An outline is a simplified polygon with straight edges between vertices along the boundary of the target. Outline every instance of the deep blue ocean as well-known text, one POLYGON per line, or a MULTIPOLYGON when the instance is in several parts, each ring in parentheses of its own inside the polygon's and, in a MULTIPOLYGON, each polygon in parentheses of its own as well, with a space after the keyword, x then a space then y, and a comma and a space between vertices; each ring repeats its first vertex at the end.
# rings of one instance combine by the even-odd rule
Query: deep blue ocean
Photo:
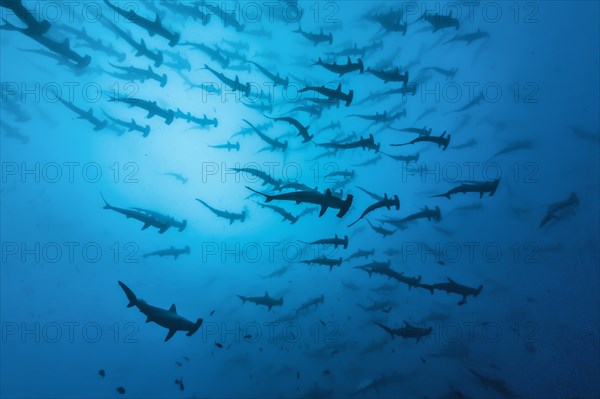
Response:
POLYGON ((600 3, 593 1, 500 2, 256 1, 38 1, 0 0, 0 133, 1 137, 0 398, 600 398, 599 190, 600 168, 600 3))

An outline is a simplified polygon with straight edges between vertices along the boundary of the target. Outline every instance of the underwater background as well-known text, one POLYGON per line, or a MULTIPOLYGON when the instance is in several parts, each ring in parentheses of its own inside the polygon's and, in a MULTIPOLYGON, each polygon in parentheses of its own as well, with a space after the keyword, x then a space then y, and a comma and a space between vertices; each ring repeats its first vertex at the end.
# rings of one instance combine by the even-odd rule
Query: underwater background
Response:
POLYGON ((600 396, 599 295, 599 14, 598 1, 505 2, 241 1, 237 2, 139 1, 92 2, 0 1, 1 142, 0 398, 270 398, 489 398, 493 397, 592 398, 600 396), (166 342, 167 329, 151 321, 128 301, 120 282, 149 304, 167 310, 175 303, 177 314, 202 325, 189 337, 185 327, 166 342), (352 203, 347 214, 313 204, 267 198, 247 188, 269 195, 319 190, 319 200, 332 204, 336 195, 352 203), (349 57, 355 69, 341 76, 316 63, 346 65, 349 57), (125 99, 142 99, 166 113, 166 119, 125 99), (273 309, 242 300, 237 296, 275 299, 273 309), (306 243, 348 236, 348 247, 306 243), (116 9, 129 10, 153 23, 146 30, 141 19, 130 21, 116 9), (437 197, 455 188, 481 185, 484 190, 437 197), (178 256, 143 256, 171 248, 183 250, 178 256), (399 209, 379 204, 383 196, 399 198, 399 209), (301 261, 341 260, 342 264, 308 264, 301 261), (426 140, 446 133, 447 145, 426 140), (362 212, 375 203, 382 206, 360 219, 362 212), (333 89, 324 96, 304 87, 333 89), (165 232, 155 225, 168 214, 165 232), (301 128, 287 121, 267 118, 293 117, 301 128), (485 183, 497 181, 497 188, 486 192, 485 183), (465 286, 476 290, 463 298, 465 286), (311 138, 298 135, 305 126, 311 138), (274 85, 277 75, 288 83, 274 85))

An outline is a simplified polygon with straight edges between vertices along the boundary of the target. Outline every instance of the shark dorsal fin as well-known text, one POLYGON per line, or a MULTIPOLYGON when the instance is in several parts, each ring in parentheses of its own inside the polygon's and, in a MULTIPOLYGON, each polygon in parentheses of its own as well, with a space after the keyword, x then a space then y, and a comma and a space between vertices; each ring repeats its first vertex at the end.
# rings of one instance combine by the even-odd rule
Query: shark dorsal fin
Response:
POLYGON ((268 297, 269 297, 269 295, 267 291, 265 291, 265 295, 263 296, 268 297))
POLYGON ((404 323, 406 327, 412 327, 412 325, 405 320, 403 320, 404 323))
POLYGON ((341 84, 342 83, 338 84, 338 86, 336 90, 337 91, 339 91, 337 92, 341 91, 341 84))
POLYGON ((457 284, 455 281, 448 277, 447 278, 447 279, 450 283, 455 284, 457 284))
POLYGON ((173 303, 169 309, 170 312, 177 313, 176 309, 176 305, 174 304, 173 303))

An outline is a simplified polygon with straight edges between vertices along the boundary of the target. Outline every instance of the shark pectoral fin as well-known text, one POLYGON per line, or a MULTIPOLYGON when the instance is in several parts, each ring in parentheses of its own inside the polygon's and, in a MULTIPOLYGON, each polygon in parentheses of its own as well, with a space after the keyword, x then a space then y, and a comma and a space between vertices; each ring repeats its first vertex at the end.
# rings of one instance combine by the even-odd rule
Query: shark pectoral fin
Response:
POLYGON ((319 217, 322 217, 326 211, 327 209, 327 207, 325 206, 321 206, 321 211, 320 209, 319 217))
POLYGON ((144 223, 144 226, 143 224, 142 230, 144 230, 150 227, 152 225, 149 223, 144 223))
POLYGON ((273 307, 269 305, 268 307, 268 311, 270 311, 272 308, 273 307))
POLYGON ((162 234, 167 231, 170 226, 166 226, 161 228, 160 227, 159 234, 162 234))
POLYGON ((170 329, 166 337, 165 338, 164 342, 166 342, 171 339, 176 332, 178 330, 172 329, 170 329))

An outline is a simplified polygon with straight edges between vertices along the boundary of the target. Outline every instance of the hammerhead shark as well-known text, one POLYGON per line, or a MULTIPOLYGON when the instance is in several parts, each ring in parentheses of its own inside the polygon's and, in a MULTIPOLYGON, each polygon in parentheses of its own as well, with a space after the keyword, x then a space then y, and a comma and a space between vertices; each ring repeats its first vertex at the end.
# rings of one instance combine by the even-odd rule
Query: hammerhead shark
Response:
POLYGON ((265 292, 265 295, 260 297, 248 297, 240 295, 236 295, 243 301, 241 302, 246 303, 247 301, 255 303, 257 305, 262 305, 267 307, 269 311, 275 306, 283 306, 283 299, 282 297, 278 299, 269 296, 268 292, 265 292))
POLYGON ((267 185, 267 184, 271 185, 275 189, 279 189, 282 183, 280 179, 277 180, 264 171, 252 168, 232 168, 231 170, 239 173, 243 172, 263 180, 263 186, 267 185))
POLYGON ((301 305, 299 308, 295 309, 295 310, 297 314, 301 312, 310 308, 311 306, 318 307, 319 304, 324 304, 324 295, 322 294, 321 296, 311 299, 301 305))
POLYGON ((352 114, 345 116, 348 117, 357 117, 362 119, 371 121, 375 124, 382 123, 388 123, 398 119, 403 116, 406 116, 406 110, 402 110, 404 111, 389 114, 385 111, 381 113, 378 112, 374 115, 352 114))
POLYGON ((446 16, 442 15, 438 13, 433 14, 429 13, 423 13, 419 20, 429 22, 433 28, 433 33, 440 29, 454 27, 457 31, 460 25, 458 19, 452 17, 452 13, 446 16))
POLYGON ((378 322, 374 323, 383 329, 390 334, 392 338, 398 336, 406 339, 409 338, 415 338, 418 343, 422 337, 432 334, 432 327, 425 328, 414 326, 410 324, 406 321, 404 321, 404 327, 393 329, 382 324, 378 322))
POLYGON ((190 254, 190 249, 188 245, 184 248, 174 248, 172 245, 171 247, 167 249, 159 250, 147 253, 142 255, 143 257, 156 256, 162 257, 165 256, 173 256, 175 260, 181 255, 186 254, 190 254))
POLYGON ((104 209, 112 210, 123 215, 127 218, 138 220, 144 223, 142 230, 149 228, 151 226, 159 228, 159 233, 162 234, 167 231, 171 227, 175 227, 179 229, 179 231, 183 231, 188 223, 185 219, 181 222, 176 221, 173 217, 160 214, 160 213, 147 210, 140 208, 132 208, 130 209, 115 207, 111 205, 104 199, 103 195, 101 195, 105 203, 104 209))
POLYGON ((250 84, 241 84, 237 75, 236 74, 235 80, 230 79, 223 74, 211 68, 205 63, 203 68, 208 70, 224 84, 234 91, 238 91, 242 93, 246 96, 250 96, 250 84))
POLYGON ((110 115, 103 111, 106 117, 114 123, 118 125, 122 126, 128 129, 128 131, 137 131, 142 133, 143 137, 147 137, 150 132, 150 126, 146 125, 145 127, 138 125, 134 119, 132 118, 130 122, 111 117, 110 115))
POLYGON ((375 143, 374 137, 371 133, 366 139, 361 136, 359 140, 351 142, 345 143, 337 142, 321 143, 316 145, 320 147, 329 148, 335 150, 344 150, 360 148, 369 150, 373 150, 377 153, 379 151, 381 143, 375 143))
POLYGON ((229 220, 229 225, 233 224, 234 221, 238 220, 241 222, 245 222, 246 214, 245 210, 240 213, 235 213, 226 211, 222 211, 214 208, 209 205, 204 201, 197 198, 195 199, 202 204, 212 212, 219 217, 229 220))
POLYGON ((304 260, 300 261, 300 263, 309 264, 307 265, 316 264, 322 266, 327 266, 331 269, 329 270, 332 271, 334 266, 336 266, 340 267, 343 261, 344 260, 340 257, 338 260, 325 257, 320 257, 314 259, 308 260, 304 260))
POLYGON ((338 74, 339 77, 341 77, 348 73, 359 71, 361 74, 364 73, 364 65, 362 59, 359 58, 356 63, 352 63, 352 62, 349 56, 346 64, 338 64, 335 62, 331 64, 323 62, 319 56, 317 63, 316 61, 312 66, 319 65, 331 72, 338 74))
POLYGON ((475 181, 467 182, 461 184, 445 193, 441 194, 434 195, 431 197, 445 197, 449 199, 451 198, 451 195, 459 193, 466 193, 470 192, 479 193, 481 199, 486 192, 490 197, 494 195, 497 190, 500 180, 500 178, 497 179, 492 181, 487 181, 479 182, 475 181))
POLYGON ((393 235, 396 231, 391 230, 387 229, 380 225, 381 226, 375 226, 368 220, 370 219, 366 219, 368 223, 372 230, 380 234, 385 238, 385 237, 393 235))
POLYGON ((314 43, 315 46, 323 42, 329 43, 331 45, 333 41, 333 36, 331 32, 329 34, 325 34, 322 28, 319 33, 314 33, 306 32, 302 30, 300 25, 299 28, 293 32, 295 33, 299 33, 305 37, 305 38, 314 43))
POLYGON ((347 261, 358 258, 364 257, 365 258, 369 258, 367 257, 372 256, 375 254, 375 250, 374 249, 370 250, 360 250, 361 249, 358 250, 347 258, 346 261, 347 261))
POLYGON ((503 396, 508 398, 515 397, 514 393, 506 386, 506 382, 504 380, 485 376, 477 372, 470 368, 467 368, 479 381, 486 389, 490 388, 494 390, 503 396))
POLYGON ((403 274, 405 272, 398 272, 394 270, 390 267, 391 261, 386 262, 388 263, 380 263, 376 262, 366 265, 354 267, 358 269, 365 271, 371 278, 372 274, 377 274, 389 277, 388 279, 392 278, 401 283, 405 284, 409 287, 409 291, 413 287, 422 287, 421 283, 421 276, 415 277, 409 277, 403 274))
POLYGON ((308 130, 310 126, 304 126, 297 120, 291 117, 282 117, 272 118, 265 115, 266 118, 276 121, 286 122, 291 125, 295 127, 298 131, 298 136, 302 136, 303 139, 302 143, 306 143, 310 141, 315 136, 309 134, 308 130))
POLYGON ((112 4, 108 0, 104 0, 104 3, 113 10, 131 22, 146 30, 151 37, 157 35, 169 40, 169 46, 172 47, 178 43, 180 37, 179 33, 170 33, 162 24, 160 18, 157 13, 154 22, 135 13, 135 11, 131 10, 126 11, 112 4))
POLYGON ((396 161, 409 163, 412 162, 418 162, 420 157, 419 153, 418 153, 411 155, 392 155, 382 152, 381 153, 396 161))
POLYGON ((468 296, 478 297, 483 288, 482 284, 478 288, 474 288, 463 285, 457 283, 453 280, 448 277, 446 282, 434 284, 420 284, 419 287, 427 289, 433 294, 434 290, 439 290, 460 295, 462 298, 458 303, 458 305, 464 305, 468 296))
POLYGON ((147 317, 146 322, 154 322, 159 325, 168 329, 168 333, 165 338, 165 342, 172 338, 177 331, 187 331, 187 336, 192 336, 199 328, 203 322, 202 318, 197 319, 195 323, 177 314, 176 307, 174 303, 168 310, 156 307, 148 304, 142 299, 138 299, 130 288, 120 281, 117 281, 125 293, 129 302, 127 307, 136 307, 147 317))
POLYGON ((452 42, 465 42, 468 46, 475 41, 485 38, 490 36, 488 32, 485 32, 478 28, 477 31, 460 35, 457 35, 451 39, 442 44, 444 45, 452 42))
POLYGON ((383 223, 391 224, 399 228, 403 228, 407 223, 419 219, 426 219, 429 221, 439 222, 442 218, 440 208, 436 206, 434 209, 431 209, 426 206, 420 211, 412 214, 400 219, 390 219, 382 220, 383 223))
POLYGON ((270 209, 277 213, 283 217, 283 221, 289 221, 292 225, 296 223, 299 219, 301 217, 292 215, 291 213, 280 207, 273 205, 266 204, 260 203, 256 202, 260 207, 270 209))
POLYGON ((432 131, 432 128, 427 129, 426 125, 422 128, 413 128, 415 127, 405 128, 399 129, 390 127, 390 129, 397 131, 402 132, 414 133, 420 136, 430 136, 432 131))
POLYGON ((329 208, 338 209, 339 211, 336 216, 339 218, 343 217, 348 211, 353 201, 353 195, 348 194, 345 200, 332 195, 332 191, 328 188, 324 195, 317 191, 298 191, 273 195, 265 194, 246 186, 247 189, 265 197, 265 202, 270 202, 275 200, 282 201, 292 201, 297 204, 304 203, 309 203, 319 205, 321 208, 319 215, 320 218, 329 208))
POLYGON ((116 35, 120 37, 128 43, 136 52, 135 56, 138 57, 143 56, 149 59, 154 62, 154 66, 159 67, 163 62, 163 54, 160 50, 155 53, 148 49, 143 39, 138 43, 132 38, 130 33, 125 31, 121 29, 115 24, 103 16, 100 20, 101 23, 109 29, 113 31, 116 35))
POLYGON ((312 242, 309 242, 299 241, 305 244, 312 245, 332 245, 336 248, 339 246, 343 246, 344 249, 347 249, 349 240, 347 235, 343 238, 344 239, 340 238, 336 234, 334 238, 330 238, 317 240, 312 242))
POLYGON ((189 112, 183 112, 178 107, 174 114, 174 118, 184 120, 188 123, 194 123, 198 125, 203 128, 210 126, 217 127, 218 125, 218 118, 208 118, 205 113, 202 118, 193 115, 189 112))
POLYGON ((148 112, 147 119, 149 119, 156 115, 164 119, 165 120, 165 124, 169 125, 173 122, 175 115, 174 111, 170 109, 164 109, 159 107, 155 101, 151 101, 135 98, 119 98, 111 97, 109 101, 114 102, 122 102, 127 104, 133 107, 137 107, 142 109, 148 112))
POLYGON ((392 200, 388 198, 387 194, 384 194, 383 199, 368 207, 355 222, 351 223, 348 227, 352 226, 362 219, 368 214, 373 211, 380 208, 384 207, 390 210, 392 206, 399 210, 400 204, 398 196, 396 194, 392 200))
POLYGON ((266 76, 272 81, 273 81, 274 85, 280 85, 284 88, 287 88, 289 84, 289 76, 284 79, 281 77, 279 73, 275 74, 271 73, 270 71, 259 64, 253 61, 245 61, 254 65, 266 76))
POLYGON ((454 78, 457 72, 458 72, 458 68, 446 69, 438 67, 425 67, 421 69, 424 70, 432 70, 442 75, 448 79, 454 78))
POLYGON ((238 151, 240 150, 240 145, 239 141, 234 144, 228 141, 226 144, 216 145, 209 145, 210 148, 221 149, 227 149, 229 153, 232 149, 238 151))
POLYGON ((127 80, 140 80, 143 82, 147 79, 155 80, 160 83, 160 87, 164 87, 167 83, 167 74, 160 75, 154 72, 150 66, 146 69, 133 67, 129 66, 120 66, 110 63, 109 64, 113 67, 122 71, 126 73, 122 75, 114 75, 127 80))
POLYGON ((409 74, 407 70, 404 74, 400 74, 398 66, 391 70, 382 70, 380 71, 369 68, 367 68, 367 72, 371 73, 373 75, 386 83, 391 82, 403 82, 404 85, 408 84, 409 74))
POLYGON ((273 139, 267 136, 258 129, 255 126, 245 119, 242 120, 247 123, 256 133, 257 135, 271 147, 271 151, 274 151, 275 149, 279 149, 283 152, 287 151, 288 145, 288 141, 281 142, 277 139, 273 139))
POLYGON ((298 93, 303 93, 309 91, 313 91, 317 93, 321 94, 331 99, 337 99, 341 101, 345 102, 346 107, 350 106, 352 102, 354 95, 354 90, 349 90, 348 94, 342 92, 341 82, 336 89, 328 88, 324 86, 307 86, 299 90, 298 89, 298 93))
POLYGON ((219 47, 215 45, 214 48, 212 48, 202 43, 196 43, 189 41, 181 44, 187 46, 194 48, 192 49, 198 50, 204 53, 209 56, 211 60, 216 62, 223 68, 227 68, 230 64, 230 58, 223 54, 219 47))
POLYGON ((66 101, 57 95, 56 98, 64 105, 69 109, 77 114, 78 118, 86 120, 91 123, 94 127, 94 131, 99 131, 105 128, 108 122, 105 120, 102 121, 93 115, 93 110, 91 107, 88 111, 84 111, 84 110, 74 105, 73 103, 66 101))
POLYGON ((414 144, 422 142, 430 142, 436 144, 444 150, 446 150, 450 142, 451 135, 446 135, 446 131, 444 131, 441 136, 421 136, 414 139, 407 143, 399 144, 391 144, 391 146, 402 146, 414 144))
POLYGON ((543 227, 551 221, 559 219, 563 217, 568 213, 573 212, 574 208, 578 207, 580 203, 577 195, 573 191, 567 199, 550 204, 547 209, 546 214, 540 223, 538 227, 539 228, 543 227))

